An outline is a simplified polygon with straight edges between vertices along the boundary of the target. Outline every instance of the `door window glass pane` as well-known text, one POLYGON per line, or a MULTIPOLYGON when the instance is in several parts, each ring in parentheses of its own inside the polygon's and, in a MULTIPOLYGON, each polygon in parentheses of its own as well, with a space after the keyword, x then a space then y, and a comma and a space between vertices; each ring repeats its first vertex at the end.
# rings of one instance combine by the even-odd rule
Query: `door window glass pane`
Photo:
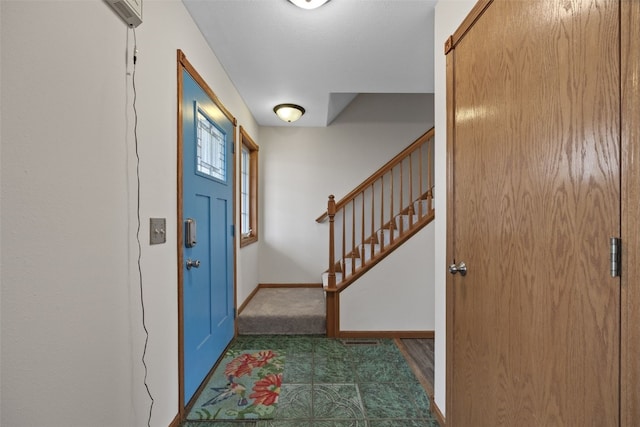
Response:
POLYGON ((197 116, 197 171, 208 176, 221 180, 226 180, 226 139, 224 134, 198 109, 197 116))

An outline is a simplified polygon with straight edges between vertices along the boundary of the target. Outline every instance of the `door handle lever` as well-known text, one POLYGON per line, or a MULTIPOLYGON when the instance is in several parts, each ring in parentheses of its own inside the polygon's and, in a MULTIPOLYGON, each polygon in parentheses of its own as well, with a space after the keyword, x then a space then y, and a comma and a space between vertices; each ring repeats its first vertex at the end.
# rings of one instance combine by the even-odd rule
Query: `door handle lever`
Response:
POLYGON ((467 273, 467 267, 465 263, 461 262, 457 265, 456 266, 455 261, 449 267, 449 273, 453 275, 457 273, 458 273, 462 276, 465 276, 467 273))
POLYGON ((195 268, 199 268, 200 264, 200 262, 199 260, 195 260, 187 259, 186 263, 186 267, 189 271, 192 267, 195 268))

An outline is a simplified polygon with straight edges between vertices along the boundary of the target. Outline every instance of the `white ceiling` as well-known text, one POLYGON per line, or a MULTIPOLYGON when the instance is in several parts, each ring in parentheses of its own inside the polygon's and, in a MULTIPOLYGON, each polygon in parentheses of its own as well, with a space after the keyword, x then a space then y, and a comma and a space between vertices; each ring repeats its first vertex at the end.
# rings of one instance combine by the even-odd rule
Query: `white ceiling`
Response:
POLYGON ((259 124, 265 126, 326 126, 360 93, 433 93, 433 75, 433 32, 435 0, 333 0, 316 10, 303 10, 284 0, 182 0, 259 124), (290 124, 283 122, 274 115, 272 108, 279 103, 296 103, 306 108, 306 114, 297 122, 290 124))

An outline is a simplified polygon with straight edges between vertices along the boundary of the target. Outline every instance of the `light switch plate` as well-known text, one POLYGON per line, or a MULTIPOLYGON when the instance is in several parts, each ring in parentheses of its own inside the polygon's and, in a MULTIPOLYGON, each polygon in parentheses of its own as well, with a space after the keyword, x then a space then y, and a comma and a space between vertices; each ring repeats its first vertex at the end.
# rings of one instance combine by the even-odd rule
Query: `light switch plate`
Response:
POLYGON ((166 243, 166 218, 150 218, 150 245, 166 243))

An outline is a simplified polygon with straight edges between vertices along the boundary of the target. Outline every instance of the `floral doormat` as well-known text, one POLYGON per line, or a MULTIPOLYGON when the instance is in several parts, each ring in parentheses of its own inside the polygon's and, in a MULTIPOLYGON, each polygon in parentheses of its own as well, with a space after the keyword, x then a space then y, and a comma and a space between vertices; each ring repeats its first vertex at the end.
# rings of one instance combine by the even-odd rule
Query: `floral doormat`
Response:
POLYGON ((187 417, 188 420, 239 419, 270 419, 274 416, 280 392, 284 367, 284 356, 271 350, 229 350, 209 380, 187 417))

